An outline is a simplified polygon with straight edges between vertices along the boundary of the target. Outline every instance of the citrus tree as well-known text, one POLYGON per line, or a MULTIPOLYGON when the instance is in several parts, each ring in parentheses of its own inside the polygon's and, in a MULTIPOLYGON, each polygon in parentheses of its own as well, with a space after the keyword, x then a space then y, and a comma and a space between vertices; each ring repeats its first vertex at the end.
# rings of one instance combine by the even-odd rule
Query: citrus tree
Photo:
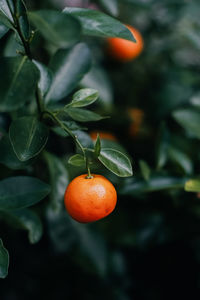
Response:
POLYGON ((199 133, 200 115, 199 72, 200 66, 199 45, 199 1, 143 0, 48 0, 40 1, 0 0, 0 195, 0 277, 6 279, 0 281, 0 299, 33 299, 43 297, 62 300, 68 298, 123 300, 135 299, 142 300, 169 299, 172 295, 191 298, 199 288, 199 194, 200 190, 199 169, 199 133), (8 250, 10 254, 10 268, 8 273, 9 258, 8 250))
MULTIPOLYGON (((98 100, 99 95, 97 90, 85 87, 80 88, 80 81, 89 70, 92 63, 90 50, 86 43, 80 40, 85 36, 109 37, 114 36, 135 41, 133 36, 127 27, 114 18, 100 12, 87 9, 67 8, 62 11, 50 10, 28 11, 22 0, 13 1, 1 0, 0 4, 1 38, 11 30, 9 44, 1 58, 0 109, 3 121, 7 122, 6 126, 2 123, 2 133, 0 149, 1 163, 9 169, 0 182, 0 207, 2 217, 7 221, 13 219, 15 223, 29 230, 29 239, 33 244, 41 238, 41 224, 38 215, 29 208, 48 196, 54 210, 63 210, 64 191, 68 183, 68 176, 66 167, 68 151, 66 143, 66 157, 64 162, 59 156, 48 151, 48 143, 53 143, 55 147, 59 143, 55 135, 73 139, 76 154, 68 158, 68 163, 74 166, 81 167, 87 171, 85 187, 85 194, 88 190, 88 182, 92 181, 91 167, 98 170, 98 163, 102 164, 113 173, 121 177, 132 176, 131 164, 127 156, 117 149, 110 147, 102 147, 99 135, 94 144, 85 131, 84 122, 98 121, 108 117, 85 108, 98 100), (49 52, 44 59, 46 63, 39 61, 34 53, 41 51, 40 44, 34 45, 35 35, 39 35, 50 44, 49 52), (42 163, 44 171, 36 170, 42 163)), ((0 275, 3 279, 7 275, 8 263, 8 253, 1 240, 0 263, 0 275)), ((84 185, 80 191, 84 194, 84 185)), ((99 218, 89 218, 93 221, 99 218)), ((74 189, 79 189, 79 184, 74 189)))

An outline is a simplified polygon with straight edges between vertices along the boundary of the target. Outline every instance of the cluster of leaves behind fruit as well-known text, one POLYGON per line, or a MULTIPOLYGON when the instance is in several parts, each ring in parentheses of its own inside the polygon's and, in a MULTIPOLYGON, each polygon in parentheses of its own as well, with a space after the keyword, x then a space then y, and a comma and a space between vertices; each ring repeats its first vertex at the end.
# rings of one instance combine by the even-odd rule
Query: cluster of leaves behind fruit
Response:
MULTIPOLYGON (((134 37, 124 25, 114 18, 100 12, 87 9, 67 8, 62 12, 51 10, 28 12, 23 0, 0 0, 0 38, 12 31, 12 39, 19 45, 15 56, 9 57, 0 57, 0 112, 9 114, 12 121, 8 133, 2 129, 3 137, 0 142, 1 163, 13 170, 22 169, 34 164, 36 157, 44 148, 49 136, 49 130, 64 131, 66 135, 71 136, 76 144, 78 153, 69 159, 69 163, 78 166, 85 164, 89 175, 91 162, 96 159, 116 175, 124 177, 132 175, 131 163, 126 155, 117 150, 108 148, 102 148, 99 136, 93 148, 85 148, 79 140, 75 130, 83 128, 75 122, 96 121, 101 120, 103 117, 94 112, 83 108, 95 102, 98 97, 98 92, 93 89, 81 89, 73 95, 71 102, 62 106, 60 100, 64 100, 77 86, 85 74, 89 71, 91 64, 91 54, 87 44, 79 42, 82 35, 87 35, 101 37, 119 37, 134 41, 134 37), (48 67, 39 61, 34 60, 31 50, 31 43, 35 34, 35 30, 57 49, 48 67), (55 126, 47 125, 51 123, 55 126)), ((29 231, 30 242, 35 243, 40 239, 42 232, 42 226, 37 214, 26 208, 37 203, 50 193, 54 195, 53 184, 51 189, 49 185, 37 178, 29 176, 14 176, 0 180, 0 216, 2 220, 8 220, 29 231)), ((6 277, 8 271, 9 259, 8 251, 4 247, 0 238, 0 278, 6 277)), ((47 163, 51 160, 51 154, 43 152, 47 163)))

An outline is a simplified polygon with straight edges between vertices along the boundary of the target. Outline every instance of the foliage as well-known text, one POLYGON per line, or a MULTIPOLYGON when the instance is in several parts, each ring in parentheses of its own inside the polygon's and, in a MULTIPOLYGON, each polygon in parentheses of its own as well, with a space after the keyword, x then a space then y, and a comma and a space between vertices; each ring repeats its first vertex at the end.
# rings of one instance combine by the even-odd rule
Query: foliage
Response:
POLYGON ((179 298, 186 295, 191 299, 199 287, 199 203, 200 181, 199 177, 200 111, 199 73, 200 69, 199 38, 200 24, 198 12, 200 8, 199 1, 119 0, 73 1, 65 0, 26 1, 20 0, 0 0, 0 183, 0 278, 9 277, 0 281, 0 296, 2 300, 12 298, 17 300, 47 297, 54 299, 79 298, 88 299, 168 299, 172 292, 179 298), (118 204, 114 213, 104 220, 87 225, 80 224, 72 220, 64 210, 63 198, 66 187, 74 177, 87 172, 102 174, 115 184, 118 194, 118 204), (140 57, 128 63, 117 62, 107 51, 107 37, 118 37, 136 41, 124 24, 130 24, 140 31, 144 40, 144 50, 140 57), (93 130, 110 132, 116 136, 116 140, 100 139, 99 134, 95 142, 89 134, 93 130), (131 118, 130 109, 141 110, 143 117, 137 123, 137 116, 131 118), (27 232, 30 243, 35 245, 30 247, 23 235, 23 229, 27 232), (40 286, 45 277, 49 285, 40 286), (21 288, 26 279, 30 284, 21 288))

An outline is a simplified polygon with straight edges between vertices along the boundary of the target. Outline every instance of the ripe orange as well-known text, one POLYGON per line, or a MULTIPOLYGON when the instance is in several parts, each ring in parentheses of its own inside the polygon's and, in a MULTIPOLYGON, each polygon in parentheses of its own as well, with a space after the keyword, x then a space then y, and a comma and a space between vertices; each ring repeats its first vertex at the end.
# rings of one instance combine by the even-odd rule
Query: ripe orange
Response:
POLYGON ((91 139, 94 141, 96 140, 98 132, 101 139, 103 139, 115 141, 117 141, 117 139, 112 133, 104 131, 98 131, 100 132, 96 131, 91 131, 90 134, 91 139))
POLYGON ((129 108, 128 111, 128 115, 129 115, 132 122, 129 128, 129 135, 133 137, 137 136, 141 128, 141 125, 143 121, 144 117, 144 113, 141 109, 137 108, 129 108))
POLYGON ((84 174, 77 177, 71 181, 66 190, 64 198, 65 207, 71 217, 77 221, 81 223, 87 223, 91 222, 96 221, 105 217, 111 213, 114 209, 116 205, 117 199, 117 194, 115 189, 111 182, 104 177, 100 175, 93 174, 91 178, 87 178, 87 174, 84 174))
POLYGON ((144 44, 143 39, 139 31, 133 27, 129 25, 125 25, 131 32, 134 36, 136 40, 136 42, 129 41, 121 38, 108 38, 108 50, 111 56, 120 61, 123 62, 131 61, 132 60, 139 56, 143 49, 144 44))

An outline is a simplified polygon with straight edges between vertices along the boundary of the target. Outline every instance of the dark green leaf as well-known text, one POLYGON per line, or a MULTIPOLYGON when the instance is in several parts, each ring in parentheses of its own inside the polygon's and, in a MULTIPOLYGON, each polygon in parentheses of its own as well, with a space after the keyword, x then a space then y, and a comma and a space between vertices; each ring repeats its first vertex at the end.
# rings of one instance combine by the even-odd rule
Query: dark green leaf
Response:
POLYGON ((101 142, 99 134, 98 133, 97 138, 95 143, 94 152, 94 153, 97 158, 100 154, 101 150, 101 142))
POLYGON ((0 23, 0 38, 1 38, 7 33, 9 29, 3 24, 0 23))
POLYGON ((14 13, 14 4, 12 0, 0 0, 0 9, 1 13, 7 17, 12 23, 13 21, 13 16, 12 16, 14 13))
POLYGON ((51 70, 46 67, 46 66, 41 63, 37 61, 33 60, 33 62, 36 66, 38 69, 40 73, 40 78, 38 83, 38 87, 40 91, 42 96, 44 97, 49 90, 50 87, 52 82, 52 78, 53 76, 51 70))
POLYGON ((68 163, 74 166, 80 167, 78 166, 84 166, 85 164, 85 160, 83 155, 77 154, 69 158, 68 163))
POLYGON ((167 129, 165 124, 163 123, 162 123, 159 129, 157 145, 156 146, 156 165, 157 169, 161 169, 165 164, 167 161, 168 155, 169 137, 170 139, 169 132, 167 129))
POLYGON ((124 154, 117 150, 105 148, 103 149, 102 149, 100 154, 98 158, 105 167, 118 176, 123 177, 133 176, 132 175, 132 167, 130 161, 127 156, 124 155, 124 154))
POLYGON ((183 170, 186 174, 192 174, 193 170, 193 164, 191 160, 188 155, 187 155, 183 152, 178 149, 171 146, 170 146, 168 150, 169 154, 169 158, 173 161, 177 163, 183 170))
POLYGON ((0 111, 11 111, 15 110, 24 105, 25 102, 29 100, 31 96, 35 93, 35 90, 39 76, 39 73, 37 69, 34 64, 25 57, 11 57, 9 58, 1 58, 0 61, 1 68, 0 69, 0 111))
POLYGON ((30 36, 30 28, 29 21, 27 15, 27 10, 25 5, 23 1, 24 0, 14 0, 16 1, 15 8, 15 13, 18 17, 20 30, 25 40, 29 40, 30 36))
POLYGON ((185 191, 190 192, 198 192, 196 193, 200 192, 200 179, 190 179, 192 180, 188 180, 185 184, 185 191))
POLYGON ((0 210, 12 210, 21 209, 33 205, 37 203, 49 194, 50 190, 50 186, 36 178, 32 177, 22 176, 12 177, 0 181, 0 210))
POLYGON ((81 24, 83 29, 83 34, 88 35, 103 37, 116 37, 123 38, 128 40, 135 41, 135 40, 132 34, 124 24, 113 18, 99 11, 95 10, 80 8, 70 8, 68 7, 64 9, 64 13, 68 14, 75 17, 79 20, 81 24))
POLYGON ((25 168, 33 162, 33 160, 32 159, 28 161, 24 162, 20 161, 17 157, 14 151, 9 138, 6 134, 0 141, 0 163, 1 163, 7 166, 8 168, 13 169, 23 169, 25 168))
POLYGON ((176 121, 187 131, 188 131, 195 137, 200 138, 200 112, 196 111, 193 109, 180 109, 174 112, 173 111, 173 116, 176 121))
POLYGON ((57 211, 61 210, 63 208, 63 204, 64 194, 66 189, 69 182, 69 176, 66 168, 64 164, 61 159, 52 154, 45 152, 45 158, 48 165, 49 173, 50 173, 51 191, 50 195, 51 203, 52 208, 57 211))
POLYGON ((67 96, 77 85, 84 75, 84 74, 88 72, 91 64, 91 59, 90 52, 88 48, 85 44, 81 43, 68 50, 59 50, 54 56, 50 64, 50 68, 51 68, 54 74, 53 82, 49 91, 46 97, 46 101, 52 100, 53 101, 57 101, 67 96))
POLYGON ((93 89, 86 88, 78 91, 73 95, 73 99, 70 105, 72 107, 84 107, 89 105, 95 102, 98 98, 98 91, 93 89))
POLYGON ((16 154, 19 159, 19 160, 24 161, 28 160, 33 157, 37 155, 41 152, 45 145, 48 139, 48 135, 49 133, 48 128, 34 117, 24 117, 14 120, 10 127, 9 134, 11 143, 16 154))
POLYGON ((140 160, 139 163, 140 169, 143 177, 147 182, 150 178, 151 171, 148 165, 144 160, 140 160))
POLYGON ((41 11, 36 11, 29 13, 30 20, 33 24, 40 32, 43 36, 45 38, 54 44, 61 48, 65 48, 68 47, 76 42, 80 39, 81 27, 79 22, 72 16, 66 15, 61 12, 53 10, 39 10, 41 11))
POLYGON ((126 195, 133 195, 139 193, 153 192, 165 190, 170 189, 179 189, 183 188, 186 181, 186 179, 185 178, 181 178, 166 176, 152 176, 147 183, 145 180, 140 180, 136 179, 132 181, 127 182, 124 186, 120 191, 121 194, 126 195))
POLYGON ((82 87, 83 86, 92 88, 98 90, 100 99, 97 103, 104 104, 102 105, 106 107, 104 108, 110 108, 111 105, 113 101, 113 93, 111 84, 110 79, 109 79, 107 74, 103 68, 102 69, 99 67, 92 67, 90 71, 86 74, 81 82, 82 87))
POLYGON ((107 117, 104 117, 100 116, 100 115, 89 110, 78 108, 72 108, 70 107, 65 110, 70 117, 76 121, 82 122, 97 121, 98 121, 103 119, 107 117))
POLYGON ((9 260, 9 256, 8 251, 4 248, 2 240, 0 238, 0 278, 5 278, 7 276, 8 272, 9 260))
POLYGON ((42 235, 43 231, 42 224, 40 220, 40 219, 36 213, 28 209, 20 209, 22 210, 14 211, 0 211, 0 217, 3 221, 8 223, 11 226, 18 229, 23 229, 28 231, 28 237, 31 244, 37 243, 40 239, 42 235))
POLYGON ((15 30, 14 27, 13 22, 12 24, 12 20, 11 22, 10 20, 5 14, 4 15, 0 9, 0 23, 1 23, 5 26, 10 29, 15 30))

